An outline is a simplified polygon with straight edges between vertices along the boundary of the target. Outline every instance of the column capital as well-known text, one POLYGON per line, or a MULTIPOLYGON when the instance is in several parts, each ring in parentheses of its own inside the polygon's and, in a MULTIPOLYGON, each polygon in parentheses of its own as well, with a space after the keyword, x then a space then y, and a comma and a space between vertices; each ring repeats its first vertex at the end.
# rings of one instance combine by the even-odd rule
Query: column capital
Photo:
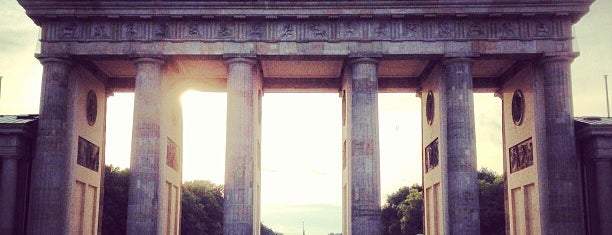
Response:
POLYGON ((497 89, 494 93, 494 97, 495 97, 499 98, 503 100, 503 90, 501 89, 497 89))
POLYGON ((243 63, 252 65, 256 65, 257 63, 257 59, 256 61, 255 57, 250 58, 242 57, 224 57, 225 59, 225 63, 226 65, 230 65, 236 63, 243 63))
POLYGON ((572 62, 575 58, 579 56, 579 53, 575 52, 562 52, 558 53, 546 53, 540 58, 539 63, 543 64, 547 63, 564 61, 562 62, 572 62))
POLYGON ((447 57, 445 56, 442 62, 446 67, 447 64, 460 63, 467 63, 472 64, 474 60, 472 57, 447 57))
POLYGON ((135 64, 146 63, 151 63, 163 65, 165 62, 162 58, 156 57, 136 57, 138 58, 134 58, 133 61, 135 64))
POLYGON ((350 58, 348 62, 348 65, 359 64, 370 64, 377 65, 379 62, 379 60, 371 57, 358 57, 354 58, 350 58))
POLYGON ((114 92, 115 93, 113 89, 109 88, 106 88, 105 90, 105 94, 106 98, 108 98, 114 96, 114 92))
POLYGON ((415 92, 415 97, 422 98, 422 87, 418 87, 415 92))
POLYGON ((62 63, 69 66, 72 65, 72 61, 70 57, 67 55, 52 55, 36 54, 35 57, 39 60, 41 64, 56 63, 62 63))

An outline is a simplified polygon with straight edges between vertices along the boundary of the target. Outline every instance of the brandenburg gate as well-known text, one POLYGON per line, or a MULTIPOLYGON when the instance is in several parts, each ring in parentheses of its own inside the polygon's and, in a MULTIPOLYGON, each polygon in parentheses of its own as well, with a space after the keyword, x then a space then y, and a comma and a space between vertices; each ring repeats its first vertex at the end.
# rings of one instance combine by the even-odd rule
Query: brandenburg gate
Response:
POLYGON ((343 183, 343 234, 370 235, 381 233, 378 92, 414 92, 422 99, 422 131, 422 147, 425 234, 479 234, 479 199, 475 151, 474 92, 492 92, 502 100, 504 161, 507 226, 508 234, 584 234, 584 228, 579 161, 574 140, 570 78, 570 65, 576 54, 572 48, 572 27, 588 10, 591 0, 527 0, 305 1, 139 1, 19 0, 29 17, 41 27, 39 60, 43 65, 43 82, 36 152, 32 162, 31 190, 27 234, 98 234, 100 221, 105 141, 106 98, 118 91, 135 92, 127 234, 179 234, 182 151, 182 121, 179 97, 186 89, 227 92, 227 134, 224 219, 224 235, 259 234, 260 215, 261 101, 263 94, 273 92, 338 92, 342 102, 343 132, 343 183))

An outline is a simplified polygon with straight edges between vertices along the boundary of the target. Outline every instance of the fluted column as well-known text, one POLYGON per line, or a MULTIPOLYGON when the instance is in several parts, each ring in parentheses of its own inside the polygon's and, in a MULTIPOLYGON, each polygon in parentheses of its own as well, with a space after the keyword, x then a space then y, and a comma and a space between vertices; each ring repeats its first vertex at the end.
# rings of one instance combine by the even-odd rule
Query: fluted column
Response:
POLYGON ((600 157, 595 159, 594 160, 596 175, 596 183, 597 201, 599 216, 599 232, 612 231, 612 222, 609 221, 612 217, 612 184, 609 183, 612 178, 612 159, 604 157, 600 157))
POLYGON ((448 234, 480 234, 479 213, 479 190, 478 186, 475 144, 475 131, 472 74, 472 60, 468 58, 452 58, 444 60, 445 76, 445 83, 444 90, 446 99, 446 140, 447 144, 446 171, 448 202, 448 234))
POLYGON ((227 115, 226 148, 224 199, 224 235, 240 235, 253 234, 253 228, 260 225, 254 223, 254 204, 260 201, 254 201, 255 169, 256 151, 256 128, 258 115, 255 111, 257 92, 255 70, 256 60, 244 58, 233 58, 226 61, 228 68, 227 91, 227 115))
POLYGON ((38 123, 38 131, 37 144, 35 156, 32 160, 32 169, 29 208, 28 234, 69 234, 70 211, 71 167, 69 122, 68 118, 70 95, 68 77, 71 65, 70 61, 62 58, 52 58, 46 57, 39 59, 43 66, 43 78, 41 95, 40 112, 38 123))
POLYGON ((348 92, 351 98, 348 110, 350 116, 348 125, 349 131, 350 154, 349 158, 351 162, 349 170, 351 199, 350 203, 351 217, 351 231, 353 235, 372 235, 381 233, 380 182, 379 132, 378 115, 378 97, 377 60, 369 58, 358 58, 349 61, 350 77, 348 92))
POLYGON ((581 176, 579 166, 579 161, 576 151, 571 93, 570 65, 574 55, 558 55, 544 58, 541 62, 544 81, 544 114, 546 135, 545 144, 546 168, 542 169, 547 175, 546 180, 543 184, 546 201, 543 212, 543 234, 583 234, 584 230, 582 206, 581 201, 581 176))
POLYGON ((161 212, 162 202, 160 179, 162 174, 160 154, 160 141, 162 106, 162 81, 161 68, 163 64, 162 60, 151 58, 141 58, 135 60, 136 72, 134 107, 131 162, 130 163, 131 171, 129 189, 128 216, 127 225, 127 234, 133 235, 154 234, 162 234, 159 230, 159 217, 161 212))
POLYGON ((0 234, 12 234, 13 230, 16 193, 17 193, 18 159, 12 156, 5 156, 4 158, 0 157, 0 159, 2 162, 2 167, 0 173, 0 234))

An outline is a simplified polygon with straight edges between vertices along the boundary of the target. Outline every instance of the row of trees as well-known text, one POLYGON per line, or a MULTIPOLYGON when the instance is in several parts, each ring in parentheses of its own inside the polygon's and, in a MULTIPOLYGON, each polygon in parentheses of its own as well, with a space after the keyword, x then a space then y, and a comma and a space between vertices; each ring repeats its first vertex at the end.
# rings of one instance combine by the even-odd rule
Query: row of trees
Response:
MULTIPOLYGON (((183 183, 182 187, 181 204, 181 234, 198 235, 223 235, 223 187, 207 181, 198 180, 183 183)), ((109 166, 105 166, 105 177, 102 224, 102 233, 112 235, 121 235, 126 234, 129 176, 129 169, 121 169, 117 167, 109 166)), ((263 224, 261 224, 261 235, 273 235, 278 234, 263 224)))
MULTIPOLYGON (((406 235, 423 234, 423 216, 424 212, 423 205, 423 188, 419 185, 411 185, 413 186, 400 188, 399 190, 388 197, 382 211, 382 223, 384 235, 406 235)), ((500 235, 505 234, 504 193, 504 181, 503 176, 496 173, 485 168, 478 171, 479 188, 480 218, 480 224, 481 234, 486 235, 500 235)))
MULTIPOLYGON (((182 187, 181 218, 181 234, 192 234, 221 235, 223 231, 223 187, 210 182, 197 180, 184 183, 182 187)), ((413 185, 409 187, 403 187, 388 197, 382 211, 383 235, 411 235, 423 233, 423 188, 419 185, 413 185)), ((105 178, 103 208, 102 229, 103 234, 119 235, 126 234, 129 175, 129 169, 120 169, 116 167, 105 166, 105 178)), ((504 193, 504 177, 486 169, 481 169, 478 173, 478 177, 480 189, 480 219, 481 234, 490 235, 505 234, 504 193)), ((261 229, 261 235, 276 235, 276 232, 262 224, 261 229)))

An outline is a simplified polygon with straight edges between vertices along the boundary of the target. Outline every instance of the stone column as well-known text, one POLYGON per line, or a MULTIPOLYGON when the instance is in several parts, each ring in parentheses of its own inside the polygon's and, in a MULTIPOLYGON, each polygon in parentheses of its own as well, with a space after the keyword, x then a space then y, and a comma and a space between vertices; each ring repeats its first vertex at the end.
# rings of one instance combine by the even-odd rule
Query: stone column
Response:
POLYGON ((0 174, 0 234, 13 234, 14 217, 15 205, 16 201, 18 168, 18 158, 11 156, 5 156, 4 158, 0 158, 2 161, 2 168, 0 174))
POLYGON ((43 75, 37 143, 35 156, 32 160, 32 167, 29 208, 28 234, 69 234, 70 210, 70 193, 73 182, 71 182, 72 160, 70 155, 71 141, 69 127, 70 123, 68 112, 70 97, 68 77, 71 65, 70 61, 62 58, 46 58, 39 58, 43 66, 43 75))
POLYGON ((595 159, 594 158, 594 163, 596 171, 596 183, 597 201, 599 216, 599 232, 603 233, 606 231, 612 231, 612 222, 609 221, 612 217, 612 184, 609 183, 612 178, 612 159, 604 157, 600 157, 595 159))
POLYGON ((545 169, 537 169, 547 175, 545 180, 542 184, 545 201, 543 207, 542 214, 543 234, 584 234, 584 230, 581 191, 581 177, 578 158, 576 151, 571 93, 570 64, 574 55, 557 55, 544 58, 541 62, 544 82, 544 103, 545 135, 545 152, 546 160, 545 169))
POLYGON ((448 230, 448 234, 480 234, 479 205, 479 190, 478 186, 475 144, 475 131, 472 74, 472 60, 467 58, 449 58, 444 61, 445 74, 444 89, 446 104, 446 139, 447 147, 445 176, 447 183, 447 194, 448 230))
POLYGON ((257 89, 255 81, 256 77, 254 68, 256 64, 256 60, 244 58, 233 58, 226 61, 228 68, 227 91, 227 115, 226 150, 224 200, 224 235, 240 235, 253 234, 253 228, 260 225, 254 224, 254 210, 259 201, 254 201, 255 170, 256 150, 256 130, 258 124, 255 106, 257 102, 257 89))
POLYGON ((350 154, 349 158, 351 162, 349 171, 351 200, 350 204, 351 216, 351 231, 353 235, 372 235, 381 233, 380 165, 379 146, 378 98, 377 60, 369 58, 359 58, 349 61, 351 75, 349 89, 351 98, 347 113, 351 116, 348 124, 349 132, 350 154))
POLYGON ((160 154, 160 143, 162 99, 162 81, 161 68, 164 61, 153 58, 141 58, 135 60, 137 73, 135 84, 134 113, 133 122, 131 168, 129 191, 127 234, 135 235, 152 234, 161 234, 159 227, 162 202, 160 179, 162 179, 162 174, 160 154))

